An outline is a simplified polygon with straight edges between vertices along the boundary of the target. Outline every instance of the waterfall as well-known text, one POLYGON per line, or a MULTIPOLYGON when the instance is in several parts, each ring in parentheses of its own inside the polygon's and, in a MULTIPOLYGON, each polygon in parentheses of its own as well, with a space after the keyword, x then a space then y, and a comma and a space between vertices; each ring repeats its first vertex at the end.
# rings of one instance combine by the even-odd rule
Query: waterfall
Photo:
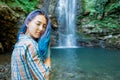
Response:
POLYGON ((59 42, 58 46, 60 46, 71 47, 76 46, 75 31, 76 31, 75 28, 76 24, 75 26, 76 19, 75 21, 76 11, 76 0, 58 0, 58 2, 56 10, 57 15, 58 27, 58 37, 59 35, 58 44, 59 42))

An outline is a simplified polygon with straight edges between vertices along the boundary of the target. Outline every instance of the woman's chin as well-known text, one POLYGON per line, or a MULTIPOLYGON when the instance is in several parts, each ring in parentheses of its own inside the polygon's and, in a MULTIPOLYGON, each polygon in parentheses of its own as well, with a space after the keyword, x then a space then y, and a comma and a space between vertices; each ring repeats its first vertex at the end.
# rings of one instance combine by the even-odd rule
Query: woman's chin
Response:
POLYGON ((34 39, 37 39, 41 36, 35 35, 37 36, 33 36, 34 39))

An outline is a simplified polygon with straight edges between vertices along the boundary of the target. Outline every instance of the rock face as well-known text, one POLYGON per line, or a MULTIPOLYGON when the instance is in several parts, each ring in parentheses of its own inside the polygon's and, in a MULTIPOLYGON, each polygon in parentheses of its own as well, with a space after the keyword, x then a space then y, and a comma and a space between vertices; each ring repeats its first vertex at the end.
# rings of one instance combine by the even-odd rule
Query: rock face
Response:
POLYGON ((80 30, 82 34, 83 32, 84 37, 87 36, 87 38, 86 39, 81 41, 79 40, 78 39, 78 43, 80 46, 95 47, 99 47, 111 49, 120 49, 120 29, 118 28, 111 31, 107 29, 103 28, 105 29, 96 30, 92 30, 94 27, 94 25, 87 25, 86 24, 82 25, 82 28, 80 30))
POLYGON ((113 35, 110 36, 112 37, 108 37, 105 39, 103 44, 107 47, 105 48, 116 49, 120 49, 120 34, 116 35, 111 36, 113 35))
POLYGON ((10 8, 6 5, 0 5, 0 17, 5 20, 15 22, 17 22, 19 15, 16 13, 10 8))
POLYGON ((0 43, 2 43, 3 47, 7 50, 11 50, 9 49, 13 46, 11 45, 14 44, 15 40, 15 36, 17 32, 17 28, 18 29, 16 25, 18 21, 19 17, 20 16, 16 13, 14 12, 16 11, 14 11, 6 5, 4 4, 5 5, 0 5, 0 20, 1 18, 0 22, 1 26, 0 27, 0 43))
MULTIPOLYGON (((11 9, 11 8, 4 4, 2 5, 0 5, 0 20, 1 18, 0 22, 1 26, 0 27, 0 43, 1 43, 3 48, 0 49, 0 51, 1 53, 4 47, 4 50, 9 50, 15 42, 15 39, 18 28, 17 26, 18 26, 17 24, 20 17, 20 14, 17 14, 16 11, 13 10, 18 9, 17 12, 20 12, 20 8, 11 9)), ((76 26, 78 29, 80 24, 81 24, 83 32, 81 31, 77 31, 80 33, 85 33, 89 35, 92 39, 92 40, 88 41, 90 42, 79 41, 77 42, 80 42, 80 45, 95 46, 93 45, 97 46, 100 45, 112 48, 113 45, 117 47, 114 48, 119 48, 120 44, 119 38, 120 37, 116 36, 119 35, 120 33, 117 33, 114 32, 112 30, 112 37, 108 39, 104 39, 105 37, 111 35, 110 33, 109 35, 109 31, 105 29, 106 30, 102 30, 103 32, 101 33, 98 31, 97 30, 91 31, 92 27, 93 29, 94 27, 93 25, 89 25, 83 24, 87 21, 85 19, 81 19, 83 20, 80 20, 79 25, 76 26), (113 35, 114 33, 117 34, 115 35, 113 35), (94 37, 96 39, 93 39, 94 37), (100 43, 99 41, 100 38, 100 43), (102 38, 101 36, 102 34, 102 38), (102 39, 102 43, 101 41, 102 39)), ((53 37, 52 37, 54 41, 57 42, 58 38, 57 39, 58 34, 57 32, 58 26, 57 19, 56 21, 56 16, 55 12, 58 1, 59 0, 40 0, 40 5, 39 7, 43 6, 42 5, 47 8, 49 14, 51 19, 52 24, 52 28, 53 28, 55 32, 53 33, 53 37)), ((78 1, 77 10, 77 15, 80 15, 78 14, 82 13, 82 5, 81 0, 76 0, 78 1)), ((8 0, 1 0, 6 2, 8 0)), ((89 13, 85 13, 84 15, 88 14, 89 13)), ((118 31, 116 32, 118 32, 120 32, 120 29, 119 30, 119 31, 118 31)), ((14 3, 14 0, 10 0, 13 1, 14 3)), ((56 44, 58 43, 54 43, 56 44)))
POLYGON ((11 75, 10 77, 11 73, 10 68, 10 64, 3 64, 5 65, 0 65, 0 80, 11 80, 11 75))
MULTIPOLYGON (((80 33, 78 34, 83 34, 82 37, 83 38, 85 38, 87 34, 87 37, 89 37, 89 39, 82 39, 81 41, 81 35, 77 35, 80 36, 80 37, 77 42, 78 42, 79 47, 80 46, 95 47, 99 47, 113 49, 120 49, 120 36, 119 38, 120 32, 120 28, 116 29, 115 29, 111 31, 106 28, 102 28, 102 29, 98 27, 95 27, 100 25, 96 24, 88 24, 86 23, 91 21, 91 19, 84 17, 86 18, 81 18, 77 21, 80 23, 77 23, 76 30, 77 28, 76 32, 80 33)), ((52 24, 52 29, 54 29, 54 31, 52 31, 52 39, 51 37, 52 44, 53 46, 57 44, 58 36, 58 31, 57 33, 58 25, 57 20, 55 14, 56 16, 55 11, 57 9, 55 9, 57 5, 57 1, 59 0, 50 0, 48 12, 49 12, 52 24)), ((80 15, 86 16, 91 13, 88 12, 84 12, 86 13, 82 14, 82 10, 83 4, 81 2, 83 1, 79 0, 76 0, 78 1, 77 5, 78 3, 77 8, 77 16, 79 17, 80 15)), ((118 16, 119 20, 117 21, 120 21, 120 19, 118 16)))

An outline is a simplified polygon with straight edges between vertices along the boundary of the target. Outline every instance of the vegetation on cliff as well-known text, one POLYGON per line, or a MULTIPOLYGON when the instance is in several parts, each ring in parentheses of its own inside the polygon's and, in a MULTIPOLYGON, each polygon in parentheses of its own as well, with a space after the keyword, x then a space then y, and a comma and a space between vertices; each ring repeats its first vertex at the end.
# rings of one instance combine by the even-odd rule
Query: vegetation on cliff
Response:
POLYGON ((108 44, 105 46, 113 47, 112 43, 113 44, 114 44, 115 49, 116 47, 118 48, 120 47, 119 43, 120 44, 119 38, 120 32, 120 1, 118 0, 90 0, 92 1, 86 0, 82 0, 81 2, 82 4, 81 13, 77 15, 77 25, 79 29, 78 33, 83 34, 88 36, 86 37, 92 38, 90 37, 95 37, 93 38, 98 40, 102 39, 103 40, 104 38, 104 44, 108 44), (107 36, 108 38, 108 39, 106 38, 107 36), (117 43, 114 42, 116 41, 117 43), (117 38, 114 38, 115 37, 117 38), (113 38, 115 39, 112 39, 113 38))
MULTIPOLYGON (((77 15, 77 31, 78 33, 87 35, 88 37, 92 37, 91 36, 98 39, 104 38, 106 42, 104 43, 108 45, 112 45, 111 43, 114 43, 116 40, 117 42, 117 48, 119 43, 120 25, 120 1, 118 0, 82 0, 78 0, 78 3, 81 3, 79 9, 80 7, 80 11, 77 15), (115 39, 105 39, 104 36, 111 36, 111 35, 115 37, 115 39), (110 43, 106 43, 108 42, 112 42, 110 43)), ((37 8, 39 8, 41 7, 43 2, 44 2, 44 7, 46 7, 45 1, 49 2, 51 7, 48 8, 49 10, 54 9, 53 12, 55 9, 56 5, 53 4, 57 4, 57 1, 55 0, 51 0, 51 2, 50 2, 46 0, 0 0, 0 18, 1 18, 0 22, 1 26, 0 27, 0 44, 1 42, 3 46, 6 51, 11 49, 12 48, 14 44, 16 39, 15 38, 17 31, 19 27, 17 26, 19 25, 21 21, 19 20, 24 20, 25 15, 31 11, 37 8)), ((55 14, 52 14, 50 15, 55 16, 55 14)), ((48 4, 47 6, 49 6, 48 4)), ((53 23, 54 25, 54 22, 53 23)), ((115 47, 115 44, 114 45, 115 47)))
POLYGON ((0 3, 0 20, 1 18, 0 22, 1 26, 0 27, 0 44, 1 42, 3 49, 2 47, 2 51, 4 48, 4 51, 10 51, 13 47, 16 41, 16 36, 19 26, 18 28, 18 24, 20 24, 20 21, 23 16, 24 18, 25 13, 26 14, 37 7, 38 0, 1 0, 0 3))

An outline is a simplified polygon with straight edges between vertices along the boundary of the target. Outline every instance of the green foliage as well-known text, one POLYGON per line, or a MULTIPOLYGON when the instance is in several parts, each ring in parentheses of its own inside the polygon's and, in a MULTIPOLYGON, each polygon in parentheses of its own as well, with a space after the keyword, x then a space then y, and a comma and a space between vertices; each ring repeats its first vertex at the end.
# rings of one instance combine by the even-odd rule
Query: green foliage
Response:
POLYGON ((109 0, 96 0, 95 3, 95 9, 97 13, 103 15, 106 5, 108 1, 109 0))
POLYGON ((0 5, 4 5, 5 3, 0 1, 0 5))
POLYGON ((119 10, 118 11, 120 10, 120 5, 119 0, 96 0, 95 4, 95 8, 96 12, 94 13, 98 13, 96 14, 103 16, 101 17, 105 17, 103 15, 106 13, 110 13, 111 12, 119 10))
POLYGON ((82 16, 81 14, 77 16, 77 24, 79 25, 83 24, 88 25, 92 25, 95 27, 91 30, 94 32, 96 31, 100 32, 103 32, 103 30, 111 31, 111 32, 115 30, 120 28, 120 23, 119 18, 120 14, 119 10, 120 12, 120 1, 118 0, 90 0, 92 1, 88 0, 82 0, 82 4, 83 2, 82 6, 84 7, 82 7, 84 10, 84 12, 89 12, 90 13, 86 15, 86 13, 84 13, 82 16), (81 22, 82 21, 84 22, 81 22))
POLYGON ((118 28, 120 24, 119 24, 117 20, 114 20, 114 19, 110 17, 107 17, 102 20, 94 20, 88 23, 96 26, 93 28, 93 31, 98 30, 96 31, 103 32, 104 29, 111 31, 114 29, 118 28))
POLYGON ((117 3, 114 3, 110 5, 107 6, 105 11, 108 12, 110 12, 116 9, 120 9, 120 3, 116 2, 117 3))
POLYGON ((83 5, 84 12, 95 12, 94 5, 95 7, 95 1, 97 0, 84 0, 82 1, 83 5))
POLYGON ((39 0, 14 0, 14 2, 10 1, 6 3, 8 6, 12 7, 19 8, 25 12, 26 13, 27 13, 33 10, 37 7, 38 1, 39 0))
POLYGON ((102 15, 106 12, 110 12, 116 9, 119 9, 120 7, 120 5, 119 0, 90 0, 92 1, 88 0, 82 0, 82 8, 84 11, 85 12, 90 12, 90 15, 94 13, 97 13, 98 15, 102 15))
POLYGON ((29 12, 33 10, 34 10, 34 9, 38 2, 37 0, 31 0, 33 1, 25 0, 15 0, 15 1, 19 6, 20 8, 21 6, 21 10, 22 8, 25 12, 29 12))
MULTIPOLYGON (((96 0, 96 8, 95 6, 96 10, 96 14, 97 12, 99 16, 100 13, 102 15, 106 13, 111 13, 109 12, 115 11, 115 10, 120 8, 120 5, 118 0, 113 0, 115 1, 111 0, 113 1, 107 0, 96 0)), ((99 27, 103 28, 107 28, 108 30, 112 30, 119 27, 120 23, 119 25, 118 15, 117 14, 113 14, 109 15, 111 14, 107 15, 109 14, 105 15, 103 19, 101 20, 93 20, 93 21, 96 25, 97 23, 99 27)))

